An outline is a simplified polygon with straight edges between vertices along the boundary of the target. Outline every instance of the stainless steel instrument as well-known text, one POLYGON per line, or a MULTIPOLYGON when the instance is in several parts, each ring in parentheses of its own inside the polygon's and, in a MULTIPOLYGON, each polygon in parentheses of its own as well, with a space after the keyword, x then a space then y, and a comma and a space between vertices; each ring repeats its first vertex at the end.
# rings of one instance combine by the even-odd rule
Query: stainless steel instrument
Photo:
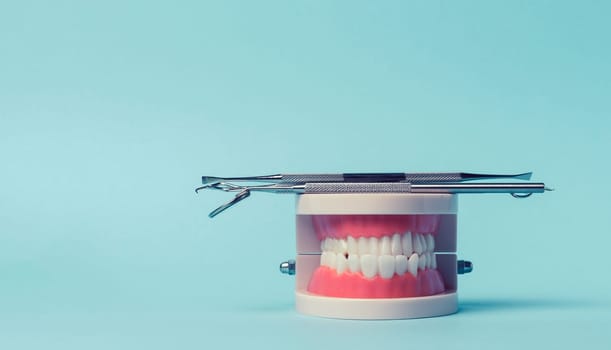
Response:
POLYGON ((316 174, 274 175, 247 177, 234 177, 226 178, 207 176, 202 177, 203 186, 196 188, 196 192, 205 189, 218 190, 228 192, 238 192, 234 199, 218 207, 209 214, 211 218, 215 216, 249 196, 251 191, 278 193, 376 193, 449 193, 453 194, 464 193, 508 193, 517 198, 523 198, 528 197, 534 193, 541 193, 553 190, 546 187, 544 183, 492 183, 488 182, 476 183, 463 183, 467 181, 506 178, 529 180, 532 172, 508 175, 463 173, 387 173, 335 174, 316 174), (272 183, 261 185, 238 185, 227 181, 268 182, 272 183))
POLYGON ((530 180, 533 172, 529 172, 518 174, 488 174, 457 172, 449 172, 447 173, 353 173, 319 174, 279 174, 258 176, 236 177, 226 177, 202 176, 202 184, 232 181, 265 182, 274 183, 289 183, 340 182, 358 183, 363 182, 405 182, 416 183, 459 182, 479 180, 507 178, 525 180, 530 180))

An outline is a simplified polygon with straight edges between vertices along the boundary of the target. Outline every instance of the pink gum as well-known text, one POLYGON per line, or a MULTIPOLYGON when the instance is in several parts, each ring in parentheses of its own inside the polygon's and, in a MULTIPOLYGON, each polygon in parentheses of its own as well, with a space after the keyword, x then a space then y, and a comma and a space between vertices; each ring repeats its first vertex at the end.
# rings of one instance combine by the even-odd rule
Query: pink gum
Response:
POLYGON ((336 238, 345 239, 348 235, 356 238, 363 237, 376 237, 378 238, 396 233, 412 232, 437 234, 440 219, 440 215, 428 214, 421 214, 419 215, 313 215, 312 218, 313 227, 320 241, 325 238, 336 238))
POLYGON ((336 271, 326 266, 320 266, 313 274, 308 287, 308 291, 312 293, 331 297, 354 298, 394 298, 427 296, 442 293, 445 289, 440 273, 434 269, 429 269, 418 272, 417 278, 408 273, 400 276, 396 275, 389 279, 384 279, 379 276, 369 279, 365 277, 360 273, 345 273, 338 275, 336 271))

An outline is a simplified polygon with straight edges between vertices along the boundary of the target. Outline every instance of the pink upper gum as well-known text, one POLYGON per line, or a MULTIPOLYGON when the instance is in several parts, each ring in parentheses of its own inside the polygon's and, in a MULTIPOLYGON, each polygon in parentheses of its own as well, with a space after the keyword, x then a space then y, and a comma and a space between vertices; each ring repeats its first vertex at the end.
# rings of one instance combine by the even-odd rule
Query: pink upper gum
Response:
POLYGON ((313 215, 312 220, 313 226, 317 235, 320 240, 327 238, 338 238, 343 239, 350 235, 355 238, 364 237, 376 237, 378 238, 396 233, 403 233, 408 231, 418 233, 429 233, 436 236, 440 219, 440 215, 432 214, 420 214, 418 215, 313 215))

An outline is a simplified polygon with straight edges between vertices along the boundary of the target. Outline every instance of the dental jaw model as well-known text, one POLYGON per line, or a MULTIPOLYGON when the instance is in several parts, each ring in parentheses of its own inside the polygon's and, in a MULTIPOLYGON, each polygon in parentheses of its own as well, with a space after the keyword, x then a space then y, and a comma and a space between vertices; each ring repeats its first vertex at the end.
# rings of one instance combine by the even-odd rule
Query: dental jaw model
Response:
POLYGON ((455 194, 426 194, 362 193, 358 194, 304 194, 297 198, 297 233, 296 308, 300 313, 328 317, 358 319, 389 319, 437 316, 453 313, 457 311, 456 277, 457 273, 456 248, 456 221, 457 199, 455 194))
MULTIPOLYGON (((214 211, 212 217, 249 195, 250 191, 297 192, 296 217, 297 258, 281 264, 281 272, 296 275, 296 307, 299 312, 310 315, 337 318, 360 319, 394 319, 428 317, 451 314, 458 310, 457 285, 457 274, 471 271, 471 262, 458 261, 456 256, 457 210, 457 193, 507 192, 519 197, 546 190, 544 184, 520 183, 498 184, 483 183, 464 186, 460 179, 440 181, 441 176, 423 183, 413 179, 411 183, 393 176, 393 181, 380 181, 382 174, 374 174, 378 182, 346 182, 341 179, 334 182, 284 183, 276 179, 274 184, 261 186, 239 186, 222 182, 209 183, 198 189, 207 188, 239 192, 235 199, 214 211), (417 188, 427 189, 421 193, 414 193, 417 188)), ((498 177, 518 177, 526 174, 513 175, 488 175, 498 177)), ((329 177, 316 177, 329 182, 329 177)), ((211 178, 204 176, 204 183, 211 178)))

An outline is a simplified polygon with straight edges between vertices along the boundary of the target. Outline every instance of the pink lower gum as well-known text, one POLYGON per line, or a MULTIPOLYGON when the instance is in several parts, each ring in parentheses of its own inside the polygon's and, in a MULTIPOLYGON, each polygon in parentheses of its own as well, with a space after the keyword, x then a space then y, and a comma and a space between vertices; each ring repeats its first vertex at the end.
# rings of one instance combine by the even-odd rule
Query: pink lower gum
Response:
POLYGON ((380 237, 397 233, 403 233, 408 231, 420 233, 430 233, 434 235, 437 233, 440 215, 422 214, 420 215, 313 215, 312 220, 313 226, 319 240, 329 237, 334 238, 345 238, 350 235, 355 238, 364 237, 380 237))
POLYGON ((433 295, 443 292, 445 288, 440 273, 434 269, 429 269, 417 272, 419 276, 415 277, 409 273, 400 276, 396 275, 389 279, 385 279, 379 276, 370 279, 359 273, 345 272, 339 276, 336 271, 326 266, 319 266, 313 275, 308 286, 309 292, 321 295, 333 297, 352 298, 392 298, 413 297, 433 295))

